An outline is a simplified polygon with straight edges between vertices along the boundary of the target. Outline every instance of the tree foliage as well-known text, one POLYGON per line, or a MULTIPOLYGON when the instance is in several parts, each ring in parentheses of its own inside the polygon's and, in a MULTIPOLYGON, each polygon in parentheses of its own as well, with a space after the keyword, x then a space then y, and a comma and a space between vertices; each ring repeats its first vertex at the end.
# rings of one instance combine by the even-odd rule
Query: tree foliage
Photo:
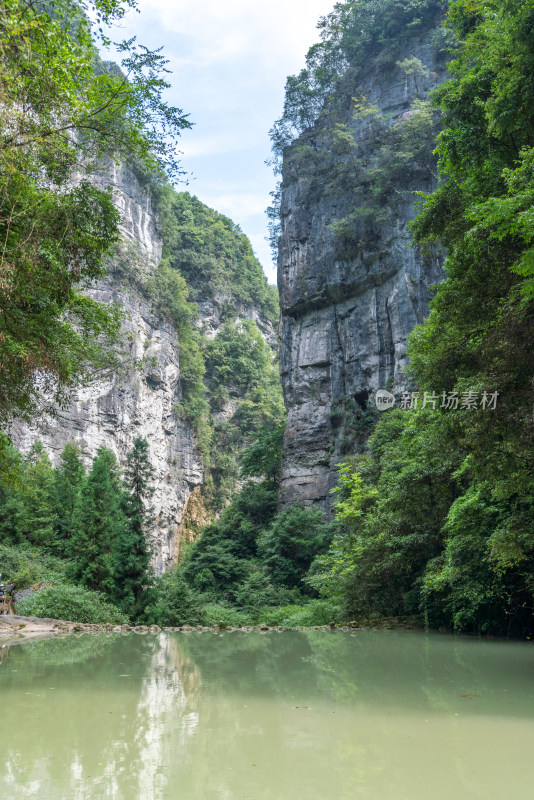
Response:
POLYGON ((224 296, 229 309, 238 311, 247 306, 253 305, 262 317, 275 323, 278 316, 278 302, 275 288, 268 284, 260 264, 253 252, 249 241, 238 226, 227 217, 215 211, 187 192, 177 193, 168 185, 159 191, 157 201, 164 243, 163 257, 172 269, 179 271, 191 288, 192 299, 213 299, 217 296, 224 296))
POLYGON ((67 543, 73 535, 74 514, 83 481, 85 477, 85 471, 81 455, 81 448, 73 442, 68 442, 61 454, 59 464, 55 471, 54 484, 56 519, 55 523, 57 547, 63 550, 67 547, 67 543))
POLYGON ((496 409, 442 409, 386 413, 369 440, 368 454, 341 468, 338 517, 344 526, 327 556, 316 560, 310 579, 313 585, 343 600, 351 612, 365 615, 422 612, 429 624, 470 631, 530 636, 534 627, 534 484, 532 394, 533 360, 531 342, 534 327, 531 258, 532 239, 531 222, 534 135, 533 96, 534 10, 530 4, 512 0, 491 0, 486 4, 457 0, 451 4, 447 25, 460 43, 450 67, 450 77, 433 93, 432 104, 441 111, 443 129, 436 141, 441 183, 425 200, 413 228, 419 246, 446 248, 446 279, 438 286, 428 320, 412 332, 409 347, 412 377, 421 392, 498 393, 496 409))
POLYGON ((52 0, 44 6, 28 0, 4 0, 0 5, 0 333, 0 422, 17 415, 29 418, 44 405, 49 410, 65 403, 75 388, 119 364, 116 355, 120 322, 117 309, 91 300, 82 292, 106 272, 106 261, 118 239, 118 214, 105 187, 110 160, 133 160, 146 170, 176 169, 173 140, 189 124, 179 109, 168 107, 163 100, 165 60, 161 54, 125 41, 118 45, 124 69, 105 69, 96 52, 97 41, 109 42, 101 26, 119 20, 131 2, 96 0, 80 6, 75 0, 52 0), (90 181, 100 171, 102 188, 90 181))
POLYGON ((149 458, 148 443, 144 439, 136 438, 130 451, 124 477, 124 491, 123 508, 126 519, 124 526, 118 528, 113 540, 112 552, 113 566, 113 597, 117 605, 131 617, 136 618, 141 614, 145 603, 145 593, 150 580, 150 552, 147 540, 147 534, 153 521, 149 504, 153 491, 151 486, 152 470, 149 458))
POLYGON ((326 550, 332 539, 333 526, 325 524, 324 512, 316 508, 301 508, 293 506, 283 510, 278 514, 269 527, 260 534, 258 541, 258 554, 262 563, 266 568, 270 579, 273 583, 291 588, 304 589, 302 581, 315 557, 326 550))
POLYGON ((72 621, 83 623, 98 624, 112 623, 116 625, 130 622, 128 617, 115 606, 109 602, 103 594, 76 586, 63 585, 46 587, 27 596, 17 603, 17 611, 20 615, 40 617, 72 621))
POLYGON ((75 514, 73 535, 69 543, 69 554, 72 560, 71 576, 73 580, 95 591, 102 591, 112 596, 114 589, 114 566, 113 551, 116 540, 123 536, 126 522, 122 504, 122 490, 116 458, 110 450, 101 447, 94 461, 91 470, 82 486, 75 514))
POLYGON ((0 440, 2 451, 0 478, 0 544, 6 548, 0 555, 4 570, 20 589, 44 579, 60 586, 70 582, 100 593, 131 618, 140 618, 147 602, 152 578, 148 537, 153 521, 150 508, 151 486, 151 469, 146 440, 136 439, 129 454, 127 467, 122 478, 115 456, 109 449, 101 448, 93 461, 90 472, 86 474, 79 445, 67 443, 54 470, 43 444, 37 441, 24 459, 7 441, 0 440))

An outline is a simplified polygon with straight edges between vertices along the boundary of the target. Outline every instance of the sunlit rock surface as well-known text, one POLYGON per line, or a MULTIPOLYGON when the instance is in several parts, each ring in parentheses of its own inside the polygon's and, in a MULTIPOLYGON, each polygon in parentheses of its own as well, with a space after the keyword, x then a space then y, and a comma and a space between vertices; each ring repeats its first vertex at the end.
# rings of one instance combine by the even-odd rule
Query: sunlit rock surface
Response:
POLYGON ((151 302, 136 288, 136 283, 152 273, 160 259, 162 247, 150 199, 131 171, 116 167, 112 174, 114 201, 121 214, 121 230, 127 244, 123 251, 123 259, 130 260, 130 281, 126 282, 113 273, 100 282, 89 292, 90 296, 103 302, 117 301, 126 313, 122 334, 130 355, 137 360, 145 359, 140 368, 95 384, 79 392, 74 402, 54 420, 42 420, 33 428, 17 425, 13 432, 14 442, 26 453, 36 439, 42 440, 55 465, 67 441, 80 443, 87 465, 92 460, 101 446, 111 448, 124 468, 135 437, 147 439, 153 475, 153 507, 155 522, 151 535, 154 567, 158 574, 172 566, 176 559, 179 545, 179 527, 192 491, 203 479, 202 457, 195 446, 193 431, 189 423, 178 418, 172 410, 180 398, 180 370, 177 332, 170 323, 156 314, 151 302))

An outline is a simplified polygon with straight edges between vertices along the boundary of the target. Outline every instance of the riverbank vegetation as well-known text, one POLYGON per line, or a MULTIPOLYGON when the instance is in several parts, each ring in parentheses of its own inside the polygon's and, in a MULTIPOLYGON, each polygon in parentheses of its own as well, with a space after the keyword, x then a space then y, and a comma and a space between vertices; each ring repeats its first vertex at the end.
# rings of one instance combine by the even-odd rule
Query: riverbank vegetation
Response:
MULTIPOLYGON (((414 244, 429 254, 446 251, 445 278, 436 291, 428 320, 414 330, 409 342, 410 378, 419 401, 413 408, 386 411, 379 422, 370 413, 346 443, 332 522, 318 508, 276 508, 284 414, 275 356, 265 331, 276 321, 277 304, 245 237, 231 221, 161 180, 146 181, 159 210, 164 256, 154 275, 135 286, 179 332, 182 394, 174 413, 193 424, 206 469, 204 500, 214 519, 194 542, 182 546, 178 567, 159 578, 151 574, 148 532, 151 523, 150 472, 143 440, 136 440, 127 471, 121 474, 112 452, 103 448, 89 465, 70 444, 55 469, 39 443, 24 457, 3 436, 0 440, 0 561, 5 578, 21 589, 42 580, 53 585, 22 600, 21 609, 58 617, 160 624, 316 624, 407 615, 452 631, 529 637, 534 634, 534 353, 531 342, 534 329, 534 9, 520 0, 455 0, 449 4, 428 0, 347 0, 322 22, 322 41, 309 51, 306 70, 288 81, 284 115, 273 130, 276 159, 290 148, 292 168, 311 175, 327 163, 331 193, 343 189, 370 201, 338 224, 339 253, 344 254, 396 192, 392 178, 410 162, 427 161, 435 144, 440 181, 437 189, 423 197, 412 231, 414 244), (419 99, 393 137, 366 98, 352 97, 354 114, 365 116, 377 147, 373 171, 363 173, 353 139, 338 119, 340 96, 370 62, 416 81, 424 77, 424 65, 415 57, 397 61, 400 44, 448 9, 444 24, 433 31, 434 44, 450 57, 449 78, 426 99, 419 99), (198 311, 201 302, 216 305, 219 322, 216 332, 201 329, 198 311), (330 115, 332 137, 321 151, 306 139, 317 124, 324 135, 330 115), (463 406, 462 399, 478 397, 497 392, 495 407, 463 406), (372 428, 364 453, 359 446, 372 428)), ((74 142, 61 143, 59 167, 55 149, 30 148, 29 162, 13 155, 7 132, 4 225, 10 260, 0 286, 7 308, 0 331, 4 418, 34 414, 38 388, 29 378, 41 369, 57 387, 56 402, 86 373, 103 365, 113 348, 93 353, 80 350, 79 330, 117 336, 119 317, 100 318, 100 311, 76 293, 79 281, 100 276, 117 221, 108 197, 87 186, 57 196, 38 181, 41 169, 50 169, 51 182, 63 180, 58 169, 78 157, 74 142), (67 252, 54 250, 59 223, 68 234, 59 241, 73 252, 79 271, 71 272, 67 252), (98 214, 88 231, 76 222, 88 203, 98 214), (34 241, 29 211, 38 200, 39 210, 34 241), (43 305, 27 302, 43 288, 43 305), (29 245, 39 257, 31 270, 29 245)), ((119 116, 143 154, 152 140, 119 116)), ((6 44, 1 55, 11 72, 18 67, 6 44)), ((88 93, 95 91, 85 60, 81 62, 88 93)), ((351 409, 334 408, 333 418, 345 419, 351 409)), ((105 70, 98 91, 109 91, 105 70)), ((146 102, 159 101, 148 85, 146 102)), ((170 116, 179 129, 186 118, 170 116)), ((56 35, 62 20, 50 22, 56 35)))
POLYGON ((212 624, 328 624, 338 611, 332 602, 318 599, 316 591, 302 581, 316 555, 325 553, 334 531, 318 509, 291 508, 276 514, 277 484, 282 426, 274 433, 265 430, 242 456, 241 478, 249 481, 220 516, 189 549, 179 567, 157 579, 151 572, 147 540, 151 522, 150 499, 150 475, 146 442, 136 439, 123 477, 112 452, 102 447, 87 473, 76 445, 67 445, 55 470, 42 446, 38 442, 25 459, 4 439, 5 462, 9 458, 12 467, 3 479, 0 512, 0 559, 5 576, 15 592, 41 582, 51 584, 17 601, 18 613, 87 622, 128 621, 163 625, 212 624), (268 438, 273 450, 264 450, 268 438))
MULTIPOLYGON (((447 80, 431 94, 432 107, 442 115, 436 149, 440 175, 439 188, 425 197, 412 229, 415 243, 430 255, 434 249, 446 249, 445 279, 438 287, 428 320, 414 330, 409 342, 410 376, 420 398, 416 408, 386 412, 370 437, 366 453, 350 459, 341 467, 337 518, 341 525, 327 554, 314 562, 308 580, 324 597, 338 601, 349 616, 422 613, 428 625, 467 632, 531 637, 534 627, 534 481, 533 354, 534 306, 532 202, 534 150, 533 10, 531 4, 494 0, 484 4, 458 0, 450 4, 443 35, 455 44, 447 80), (484 393, 499 392, 495 409, 479 403, 484 393), (477 404, 462 408, 463 398, 480 398, 477 404), (460 401, 441 405, 442 392, 460 401), (423 407, 424 395, 435 400, 423 407)), ((363 3, 344 3, 346 15, 363 13, 363 3)), ((328 115, 328 101, 319 113, 328 115)), ((393 13, 396 4, 384 2, 393 13)))

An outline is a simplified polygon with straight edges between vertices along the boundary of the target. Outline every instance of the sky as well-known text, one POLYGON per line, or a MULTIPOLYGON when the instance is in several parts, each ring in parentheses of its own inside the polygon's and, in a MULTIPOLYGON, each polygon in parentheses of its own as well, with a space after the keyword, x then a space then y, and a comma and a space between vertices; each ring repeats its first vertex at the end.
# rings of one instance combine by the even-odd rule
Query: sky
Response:
POLYGON ((162 46, 169 63, 171 87, 164 98, 188 114, 194 128, 183 132, 181 137, 182 167, 187 172, 188 186, 177 185, 178 190, 188 190, 209 206, 231 218, 248 236, 270 282, 276 283, 276 272, 267 240, 267 219, 264 212, 270 201, 269 192, 274 189, 275 179, 271 168, 264 163, 270 154, 269 130, 282 111, 286 77, 304 68, 307 49, 320 38, 316 26, 318 19, 333 10, 334 0, 138 0, 139 13, 129 12, 114 34, 124 39, 136 35, 139 42, 153 49, 162 46))

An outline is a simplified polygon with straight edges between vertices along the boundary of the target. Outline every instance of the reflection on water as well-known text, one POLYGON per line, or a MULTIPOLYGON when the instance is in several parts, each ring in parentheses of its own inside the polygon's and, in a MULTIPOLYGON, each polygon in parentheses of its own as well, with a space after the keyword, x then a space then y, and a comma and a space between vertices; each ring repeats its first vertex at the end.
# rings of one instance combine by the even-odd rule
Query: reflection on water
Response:
POLYGON ((3 730, 0 781, 6 797, 78 800, 162 800, 166 798, 208 799, 323 800, 430 800, 474 798, 529 800, 533 794, 527 766, 534 746, 534 650, 530 644, 482 641, 396 632, 306 632, 162 634, 158 636, 84 636, 25 643, 0 650, 0 722, 3 730))

